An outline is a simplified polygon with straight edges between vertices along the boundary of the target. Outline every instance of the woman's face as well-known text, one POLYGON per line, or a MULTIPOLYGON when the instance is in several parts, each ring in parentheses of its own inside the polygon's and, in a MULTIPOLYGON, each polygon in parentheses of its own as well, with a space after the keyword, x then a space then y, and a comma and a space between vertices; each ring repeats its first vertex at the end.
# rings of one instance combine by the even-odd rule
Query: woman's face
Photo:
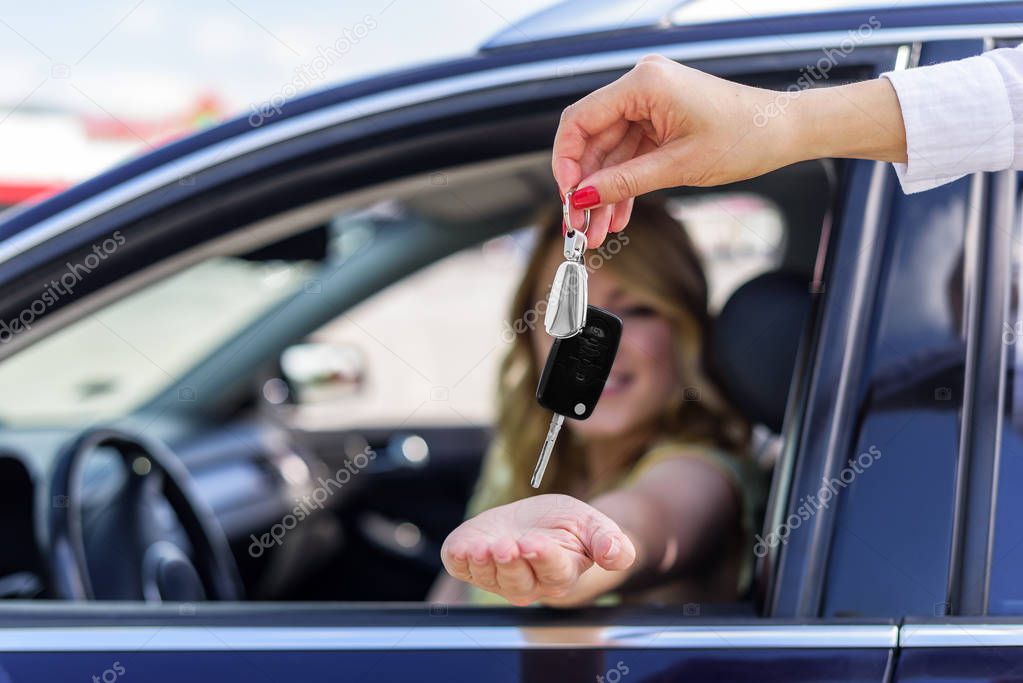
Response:
MULTIPOLYGON (((588 296, 590 304, 610 311, 622 319, 624 327, 616 359, 598 404, 591 417, 583 421, 567 420, 566 428, 587 439, 602 439, 629 435, 639 430, 651 427, 662 413, 666 404, 678 389, 678 369, 674 349, 673 331, 669 322, 638 296, 626 291, 620 278, 606 267, 590 273, 588 296)), ((532 343, 541 367, 549 352, 553 341, 540 324, 532 331, 532 343)), ((542 272, 552 276, 562 259, 559 248, 554 250, 542 272)))

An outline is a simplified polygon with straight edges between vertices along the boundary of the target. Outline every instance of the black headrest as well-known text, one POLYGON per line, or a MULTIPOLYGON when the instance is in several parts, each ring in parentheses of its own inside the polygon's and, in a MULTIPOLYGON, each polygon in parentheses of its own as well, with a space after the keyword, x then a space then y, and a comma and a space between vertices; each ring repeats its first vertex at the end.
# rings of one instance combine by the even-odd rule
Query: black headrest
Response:
POLYGON ((722 309, 716 320, 711 361, 715 375, 733 404, 752 422, 763 424, 776 433, 780 432, 797 353, 810 305, 809 280, 807 276, 790 272, 774 271, 755 277, 735 291, 722 309))

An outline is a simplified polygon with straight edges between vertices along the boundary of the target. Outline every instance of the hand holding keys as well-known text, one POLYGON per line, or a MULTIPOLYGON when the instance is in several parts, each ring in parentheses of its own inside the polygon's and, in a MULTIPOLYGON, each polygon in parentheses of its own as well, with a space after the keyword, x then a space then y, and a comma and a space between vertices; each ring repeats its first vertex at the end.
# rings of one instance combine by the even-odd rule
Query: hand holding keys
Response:
POLYGON ((564 255, 567 260, 559 266, 551 291, 545 318, 545 328, 555 339, 538 384, 536 396, 540 405, 555 412, 531 480, 533 488, 539 487, 560 429, 566 417, 582 420, 591 415, 602 392, 615 358, 622 331, 622 321, 610 312, 588 305, 587 274, 583 260, 586 244, 585 232, 589 222, 589 211, 585 211, 585 225, 582 231, 573 230, 568 216, 572 190, 565 195, 564 214, 566 230, 564 255))

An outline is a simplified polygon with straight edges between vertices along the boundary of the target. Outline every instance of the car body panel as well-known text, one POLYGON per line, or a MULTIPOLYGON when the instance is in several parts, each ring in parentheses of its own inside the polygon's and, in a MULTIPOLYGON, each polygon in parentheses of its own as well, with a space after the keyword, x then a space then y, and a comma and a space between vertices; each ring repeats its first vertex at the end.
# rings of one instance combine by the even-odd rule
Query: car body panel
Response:
MULTIPOLYGON (((0 628, 0 667, 14 680, 50 680, 83 671, 101 672, 116 665, 149 681, 180 680, 181 675, 208 679, 231 672, 257 672, 269 678, 306 679, 344 672, 353 678, 392 681, 443 674, 444 681, 521 681, 618 680, 620 676, 641 680, 830 681, 885 681, 898 633, 896 625, 879 623, 822 624, 793 622, 768 625, 746 619, 729 620, 670 610, 633 626, 615 625, 592 626, 594 609, 575 614, 533 609, 517 613, 517 625, 507 626, 510 614, 496 610, 449 609, 440 605, 390 609, 383 615, 321 604, 301 615, 301 605, 289 611, 249 606, 233 618, 225 607, 186 606, 158 608, 168 616, 161 627, 138 625, 146 619, 117 607, 124 617, 100 616, 86 638, 71 625, 89 621, 72 609, 51 612, 49 618, 32 620, 29 628, 0 628), (697 618, 702 625, 673 625, 697 618)), ((0 610, 0 622, 11 624, 12 619, 0 610)), ((629 621, 629 613, 618 613, 619 620, 629 621)))
POLYGON ((563 681, 619 680, 623 677, 644 680, 733 681, 737 683, 777 683, 797 681, 867 683, 884 681, 888 654, 859 649, 840 659, 829 655, 827 651, 797 650, 677 651, 589 651, 576 648, 494 652, 469 642, 462 651, 424 651, 402 648, 386 654, 375 651, 345 652, 278 652, 250 651, 170 653, 135 652, 69 653, 49 657, 41 667, 39 654, 11 654, 0 656, 0 672, 17 681, 71 680, 85 672, 98 674, 119 668, 151 683, 173 682, 188 677, 198 680, 229 680, 237 676, 260 677, 269 680, 311 680, 336 676, 342 670, 346 680, 368 680, 399 683, 440 674, 444 681, 475 683, 484 680, 496 683, 563 681))
POLYGON ((894 680, 900 683, 927 683, 939 681, 958 681, 964 683, 998 682, 1017 679, 1023 669, 1023 624, 1018 620, 1001 618, 974 620, 952 618, 945 620, 909 620, 900 630, 900 654, 894 680))

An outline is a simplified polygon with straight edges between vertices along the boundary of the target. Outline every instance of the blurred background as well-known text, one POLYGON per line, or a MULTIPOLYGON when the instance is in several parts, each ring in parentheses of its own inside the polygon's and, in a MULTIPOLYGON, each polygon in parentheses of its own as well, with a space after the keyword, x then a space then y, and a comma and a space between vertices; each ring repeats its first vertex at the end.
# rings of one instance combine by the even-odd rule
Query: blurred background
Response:
POLYGON ((288 99, 328 85, 398 68, 472 53, 482 41, 530 13, 556 3, 551 0, 445 0, 441 2, 417 2, 413 0, 307 1, 300 5, 264 0, 182 0, 107 0, 28 3, 3 0, 0 9, 0 207, 45 196, 92 175, 121 160, 218 121, 259 111, 264 103, 288 99))
MULTIPOLYGON (((194 130, 234 116, 258 114, 267 102, 276 103, 337 83, 405 67, 471 54, 489 37, 512 28, 524 17, 559 3, 555 0, 366 0, 346 1, 306 0, 299 4, 254 0, 180 0, 97 0, 86 3, 63 1, 28 3, 2 0, 0 12, 0 208, 51 194, 129 157, 194 130)), ((743 0, 692 0, 679 6, 680 21, 749 17, 767 11, 778 13, 854 4, 852 0, 743 0)), ((648 0, 592 0, 589 16, 580 16, 581 31, 594 19, 621 26, 644 10, 648 0)))
MULTIPOLYGON (((37 201, 122 161, 197 130, 233 117, 259 117, 283 102, 340 82, 473 53, 495 33, 520 31, 513 24, 558 0, 448 0, 425 3, 412 0, 308 1, 299 6, 260 0, 215 0, 211 2, 152 0, 102 0, 90 3, 0 4, 0 209, 37 201)), ((531 225, 448 258, 391 287, 319 331, 313 340, 343 349, 343 357, 332 359, 359 387, 355 395, 342 401, 310 401, 296 411, 295 420, 309 427, 393 424, 413 415, 419 423, 491 422, 506 309, 531 247, 531 225), (468 281, 474 282, 473 295, 449 300, 442 317, 432 305, 468 281), (453 334, 450 322, 471 320, 475 334, 453 334), (410 388, 397 395, 388 387, 410 388)), ((40 423, 109 418, 123 413, 196 360, 252 314, 309 275, 293 263, 257 267, 233 262, 202 265, 116 304, 104 319, 146 353, 127 353, 108 331, 86 321, 19 357, 0 371, 0 379, 25 388, 0 400, 0 417, 7 422, 40 423), (147 313, 162 310, 158 322, 147 313)), ((705 257, 715 309, 738 284, 774 263, 782 241, 782 222, 777 208, 761 197, 745 194, 673 202, 672 210, 686 225, 705 257)), ((644 0, 592 0, 590 20, 623 24, 645 7, 644 0)), ((737 3, 695 0, 682 6, 691 20, 747 13, 764 4, 758 0, 737 3)), ((819 4, 808 0, 787 0, 786 8, 819 4)), ((291 365, 325 362, 300 358, 291 365)))
MULTIPOLYGON (((412 0, 308 1, 300 5, 262 0, 169 1, 165 0, 100 0, 88 3, 62 2, 24 3, 0 1, 0 210, 41 200, 133 156, 228 118, 255 116, 280 103, 331 85, 397 69, 470 54, 487 38, 556 0, 449 0, 425 3, 412 0)), ((87 329, 72 330, 63 342, 67 349, 88 349, 94 363, 78 364, 79 353, 60 353, 59 372, 44 372, 53 359, 20 363, 28 395, 0 405, 5 418, 72 415, 92 405, 91 417, 111 414, 150 391, 163 374, 145 359, 127 356, 104 335, 94 340, 87 329), (112 371, 97 374, 97 365, 112 371), (122 391, 105 390, 116 384, 122 391)), ((180 286, 143 294, 139 301, 128 301, 118 329, 146 342, 173 338, 159 364, 166 368, 187 363, 203 345, 187 315, 199 292, 219 292, 225 309, 243 315, 245 295, 257 290, 249 276, 227 280, 216 268, 212 275, 200 269, 179 279, 180 286), (164 306, 166 327, 161 329, 139 313, 153 304, 153 296, 164 306)), ((394 345, 367 339, 365 329, 394 328, 422 289, 421 279, 396 288, 368 311, 371 321, 339 323, 320 336, 328 341, 353 345, 375 367, 374 384, 379 388, 395 381, 421 380, 387 350, 394 345)), ((477 279, 494 280, 487 267, 472 257, 440 267, 426 281, 441 283, 469 272, 477 279)), ((495 326, 503 313, 511 276, 502 270, 500 284, 487 291, 501 305, 489 307, 495 326)), ((486 404, 495 357, 481 372, 470 405, 486 404)), ((276 292, 290 281, 287 268, 261 274, 256 281, 276 292)), ((424 352, 430 356, 456 352, 440 342, 424 352)), ((369 392, 380 397, 370 414, 379 416, 386 401, 381 392, 369 392)), ((445 324, 419 306, 426 322, 445 324)))

